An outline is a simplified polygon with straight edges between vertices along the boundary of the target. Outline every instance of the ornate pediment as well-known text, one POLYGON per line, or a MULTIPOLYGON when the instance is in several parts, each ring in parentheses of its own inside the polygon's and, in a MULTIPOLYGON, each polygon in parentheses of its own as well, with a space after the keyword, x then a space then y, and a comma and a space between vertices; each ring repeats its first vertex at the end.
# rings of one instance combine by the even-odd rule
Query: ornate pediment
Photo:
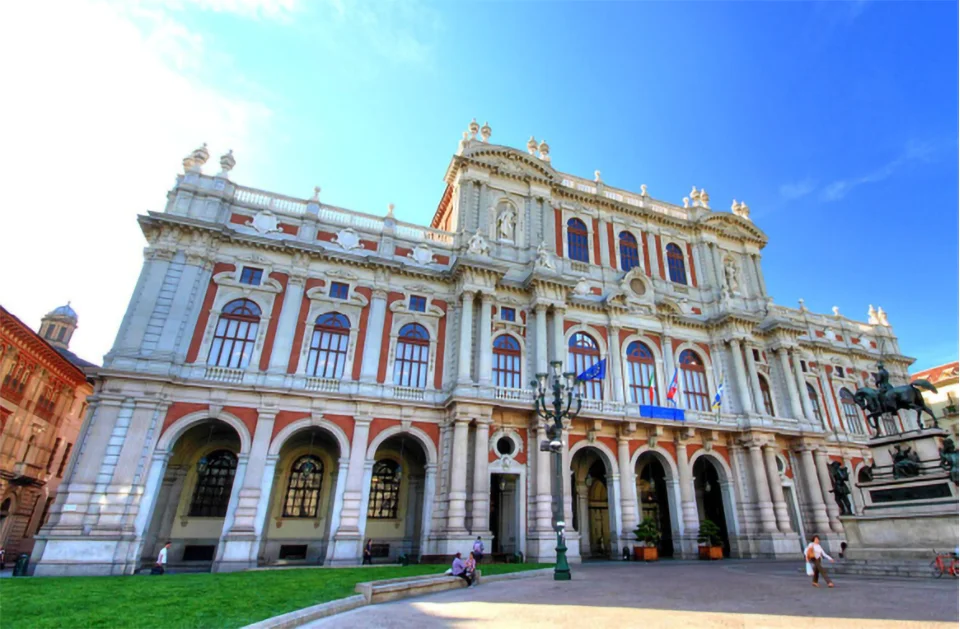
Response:
POLYGON ((495 173, 521 178, 532 177, 532 178, 554 180, 553 170, 539 159, 506 147, 482 146, 464 156, 487 166, 495 173))
POLYGON ((707 215, 700 221, 702 225, 709 227, 723 235, 739 240, 746 240, 759 242, 764 245, 768 240, 766 234, 756 227, 753 223, 746 219, 731 214, 721 213, 712 213, 707 215))

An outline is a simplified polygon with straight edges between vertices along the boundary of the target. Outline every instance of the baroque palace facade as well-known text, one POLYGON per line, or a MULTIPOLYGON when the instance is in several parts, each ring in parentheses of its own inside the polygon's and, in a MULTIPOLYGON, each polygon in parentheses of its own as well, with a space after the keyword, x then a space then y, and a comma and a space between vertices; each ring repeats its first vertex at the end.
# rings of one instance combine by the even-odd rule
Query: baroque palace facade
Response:
POLYGON ((563 435, 569 558, 621 556, 643 516, 660 523, 663 555, 695 556, 699 523, 708 518, 721 528, 726 554, 739 557, 795 556, 803 534, 820 533, 829 545, 842 533, 826 465, 835 460, 848 467, 853 479, 870 460, 864 418, 850 396, 883 358, 895 384, 905 383, 908 364, 881 309, 867 323, 775 305, 766 292, 759 254, 768 240, 741 202, 729 212, 711 210, 707 193, 696 189, 680 206, 612 187, 555 171, 546 143, 531 139, 525 151, 489 143, 490 127, 473 122, 444 174, 446 188, 429 229, 384 216, 357 213, 312 199, 298 199, 240 186, 229 178, 236 160, 226 153, 215 176, 201 171, 210 156, 205 146, 189 155, 163 210, 138 217, 148 243, 141 275, 93 396, 79 449, 38 541, 36 574, 127 574, 152 563, 161 544, 172 540, 171 563, 223 571, 281 563, 359 564, 364 540, 373 540, 376 555, 393 559, 402 553, 429 561, 467 550, 478 535, 494 553, 523 553, 528 560, 553 561, 550 455, 538 448, 545 435, 535 416, 530 381, 556 361, 574 373, 606 359, 607 378, 585 383, 583 409, 563 435), (683 418, 655 419, 640 409, 663 407, 676 369, 683 418), (718 413, 710 407, 721 381, 724 391, 718 413))

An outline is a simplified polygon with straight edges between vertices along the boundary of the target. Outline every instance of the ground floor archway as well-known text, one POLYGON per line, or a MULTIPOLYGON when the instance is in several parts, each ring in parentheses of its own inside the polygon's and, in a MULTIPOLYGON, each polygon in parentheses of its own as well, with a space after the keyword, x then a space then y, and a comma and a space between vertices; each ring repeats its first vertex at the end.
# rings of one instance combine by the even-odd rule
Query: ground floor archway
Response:
POLYGON ((727 485, 722 469, 708 456, 704 455, 697 458, 693 465, 694 485, 698 512, 701 523, 706 520, 712 521, 720 530, 724 556, 729 557, 731 552, 725 506, 723 493, 727 485))
POLYGON ((589 446, 576 451, 571 459, 571 488, 573 519, 573 528, 579 533, 580 555, 584 558, 609 558, 619 545, 617 541, 618 533, 614 518, 616 511, 614 483, 619 479, 614 478, 612 464, 600 448, 589 446))
POLYGON ((670 493, 668 488, 666 471, 657 454, 650 452, 644 452, 637 460, 635 472, 637 498, 639 510, 639 523, 647 518, 651 518, 657 523, 661 536, 658 552, 661 557, 672 557, 674 552, 673 521, 672 517, 670 493))

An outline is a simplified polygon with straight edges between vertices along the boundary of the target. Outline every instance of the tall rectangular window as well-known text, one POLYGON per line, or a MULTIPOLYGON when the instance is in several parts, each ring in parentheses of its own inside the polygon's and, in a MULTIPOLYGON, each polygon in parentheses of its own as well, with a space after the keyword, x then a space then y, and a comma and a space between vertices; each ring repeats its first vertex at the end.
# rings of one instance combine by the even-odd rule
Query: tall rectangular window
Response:
POLYGON ((62 439, 58 437, 55 441, 54 447, 50 453, 46 467, 46 471, 48 474, 51 470, 55 455, 59 449, 62 439))
POLYGON ((64 471, 69 459, 73 444, 72 443, 68 443, 64 450, 58 470, 56 474, 58 478, 63 478, 64 471))
POLYGON ((249 285, 258 286, 261 284, 263 270, 252 267, 243 267, 240 278, 240 283, 249 285))

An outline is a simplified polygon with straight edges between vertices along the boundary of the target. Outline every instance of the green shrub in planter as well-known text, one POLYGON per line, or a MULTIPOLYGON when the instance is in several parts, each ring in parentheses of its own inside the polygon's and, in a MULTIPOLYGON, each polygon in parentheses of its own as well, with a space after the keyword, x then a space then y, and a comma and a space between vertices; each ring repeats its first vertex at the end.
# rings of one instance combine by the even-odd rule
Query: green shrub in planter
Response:
POLYGON ((704 519, 700 525, 698 537, 698 542, 710 546, 722 546, 722 534, 720 529, 715 523, 708 519, 704 519))
POLYGON ((662 537, 656 522, 653 518, 645 518, 634 531, 635 535, 639 541, 643 542, 648 546, 657 547, 662 537))

